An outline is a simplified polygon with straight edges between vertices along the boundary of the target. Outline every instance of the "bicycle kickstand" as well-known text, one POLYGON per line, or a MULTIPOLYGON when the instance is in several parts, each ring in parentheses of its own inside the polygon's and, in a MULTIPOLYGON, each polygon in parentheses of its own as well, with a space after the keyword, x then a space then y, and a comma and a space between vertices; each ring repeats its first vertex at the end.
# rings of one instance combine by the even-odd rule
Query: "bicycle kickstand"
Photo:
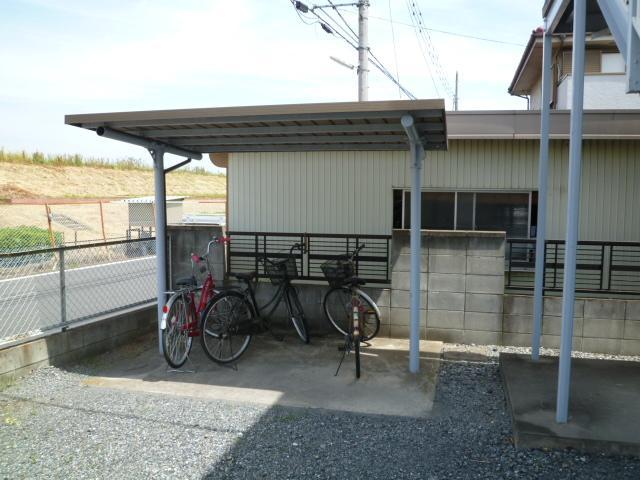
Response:
POLYGON ((342 355, 339 364, 335 373, 334 376, 338 376, 339 371, 349 349, 348 346, 348 340, 345 340, 345 344, 342 348, 338 347, 339 350, 342 350, 342 355))

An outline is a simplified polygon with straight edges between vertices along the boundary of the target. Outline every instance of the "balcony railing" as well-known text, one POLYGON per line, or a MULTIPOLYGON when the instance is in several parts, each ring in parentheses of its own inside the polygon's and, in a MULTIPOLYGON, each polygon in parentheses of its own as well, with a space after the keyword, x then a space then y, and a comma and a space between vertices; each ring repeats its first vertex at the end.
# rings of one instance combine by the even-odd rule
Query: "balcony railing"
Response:
MULTIPOLYGON (((618 242, 582 241, 578 244, 576 258, 576 293, 604 293, 634 295, 640 295, 640 242, 618 242)), ((505 287, 515 290, 534 290, 535 257, 535 239, 507 239, 505 287)), ((564 277, 565 241, 549 240, 545 244, 545 261, 544 290, 548 292, 562 291, 564 277)))
POLYGON ((234 273, 256 271, 261 278, 266 277, 264 266, 259 260, 265 257, 274 260, 287 258, 292 245, 299 243, 305 246, 304 252, 294 251, 298 273, 298 280, 324 280, 320 266, 328 260, 347 259, 358 246, 365 244, 366 246, 355 259, 356 275, 373 284, 390 284, 389 260, 391 236, 381 235, 312 234, 304 233, 254 232, 231 231, 227 233, 230 238, 227 259, 227 272, 234 273))

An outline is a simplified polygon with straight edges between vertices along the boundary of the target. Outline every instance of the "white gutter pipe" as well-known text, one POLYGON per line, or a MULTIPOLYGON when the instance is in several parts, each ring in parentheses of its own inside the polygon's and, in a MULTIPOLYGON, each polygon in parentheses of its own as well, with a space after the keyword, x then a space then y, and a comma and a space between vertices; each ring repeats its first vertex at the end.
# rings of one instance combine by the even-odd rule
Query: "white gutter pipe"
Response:
POLYGON ((549 132, 551 101, 552 73, 552 35, 547 29, 548 25, 545 18, 545 27, 543 43, 542 80, 542 94, 540 140, 538 190, 538 205, 536 239, 534 306, 534 322, 532 340, 532 360, 538 361, 539 357, 543 315, 543 298, 544 290, 546 229, 549 159, 549 132))
POLYGON ((401 123, 410 141, 412 165, 411 213, 410 238, 410 342, 409 371, 414 374, 419 372, 420 312, 420 268, 421 246, 421 191, 422 169, 425 152, 416 129, 413 117, 407 114, 401 117, 401 123))

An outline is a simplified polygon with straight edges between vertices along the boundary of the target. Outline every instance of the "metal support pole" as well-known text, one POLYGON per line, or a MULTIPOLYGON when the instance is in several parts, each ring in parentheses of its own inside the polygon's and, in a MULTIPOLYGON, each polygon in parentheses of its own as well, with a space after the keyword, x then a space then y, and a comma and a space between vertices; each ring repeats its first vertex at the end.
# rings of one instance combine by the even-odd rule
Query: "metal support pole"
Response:
POLYGON ((538 205, 536 239, 535 276, 534 303, 534 321, 532 341, 532 359, 535 361, 539 360, 540 341, 542 328, 545 266, 546 261, 545 256, 546 226, 548 186, 549 154, 549 132, 552 79, 552 35, 547 30, 547 23, 545 19, 545 29, 543 43, 542 90, 540 145, 538 187, 538 205))
POLYGON ((64 249, 59 249, 59 275, 60 293, 60 297, 61 324, 65 324, 67 321, 66 294, 65 262, 65 253, 64 249))
POLYGON ((570 127, 570 147, 566 241, 565 246, 565 256, 562 311, 562 323, 558 381, 556 415, 556 421, 560 423, 566 423, 568 419, 568 411, 570 388, 571 360, 574 315, 576 260, 576 254, 579 229, 582 140, 583 121, 584 71, 585 47, 586 0, 574 0, 573 31, 573 57, 572 74, 573 90, 570 127))
POLYGON ((358 20, 358 76, 358 101, 368 101, 368 57, 369 53, 368 38, 368 14, 369 0, 361 0, 358 4, 358 20))
POLYGON ((420 285, 421 231, 421 186, 423 161, 425 153, 415 128, 414 120, 409 114, 402 117, 401 122, 410 140, 411 150, 411 161, 412 179, 411 202, 410 249, 410 350, 409 369, 411 373, 418 373, 419 369, 420 316, 420 285))
POLYGON ((166 229, 166 194, 164 164, 164 151, 158 147, 150 150, 154 163, 155 197, 156 256, 157 266, 157 293, 158 301, 157 305, 158 327, 158 344, 160 353, 162 353, 162 333, 160 327, 163 313, 162 311, 166 298, 167 285, 166 284, 166 240, 167 236, 166 229))

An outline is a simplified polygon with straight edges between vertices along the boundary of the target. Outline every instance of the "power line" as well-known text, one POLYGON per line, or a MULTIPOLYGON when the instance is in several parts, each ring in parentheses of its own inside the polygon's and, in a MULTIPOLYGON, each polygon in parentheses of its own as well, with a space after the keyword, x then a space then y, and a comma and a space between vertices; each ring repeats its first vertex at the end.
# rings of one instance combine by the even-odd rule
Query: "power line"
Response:
MULTIPOLYGON (((391 21, 390 24, 392 36, 393 49, 396 74, 398 81, 400 80, 398 65, 398 61, 397 54, 394 27, 393 21, 391 21)), ((388 0, 389 16, 391 20, 392 18, 391 0, 388 0)), ((401 99, 401 91, 399 88, 399 96, 401 99)))
MULTIPOLYGON (((343 17, 343 19, 350 32, 340 25, 337 20, 328 13, 319 8, 323 15, 318 14, 316 9, 308 9, 319 21, 323 27, 327 26, 332 31, 328 33, 335 33, 354 49, 358 50, 357 42, 357 38, 351 36, 356 34, 343 17)), ((417 98, 403 86, 373 53, 369 48, 369 60, 380 72, 397 86, 408 98, 413 99, 417 98)), ((295 0, 290 0, 297 12, 295 0)), ((337 11, 337 7, 332 4, 331 6, 337 11)), ((307 20, 311 20, 309 17, 307 20)))
MULTIPOLYGON (((431 32, 439 33, 459 37, 481 41, 513 46, 524 47, 525 45, 520 43, 472 35, 432 28, 424 26, 423 28, 431 32)), ((414 28, 414 29, 419 28, 414 25, 389 18, 372 15, 369 15, 369 18, 407 27, 414 28)), ((346 9, 337 9, 345 12, 352 13, 346 9)))

